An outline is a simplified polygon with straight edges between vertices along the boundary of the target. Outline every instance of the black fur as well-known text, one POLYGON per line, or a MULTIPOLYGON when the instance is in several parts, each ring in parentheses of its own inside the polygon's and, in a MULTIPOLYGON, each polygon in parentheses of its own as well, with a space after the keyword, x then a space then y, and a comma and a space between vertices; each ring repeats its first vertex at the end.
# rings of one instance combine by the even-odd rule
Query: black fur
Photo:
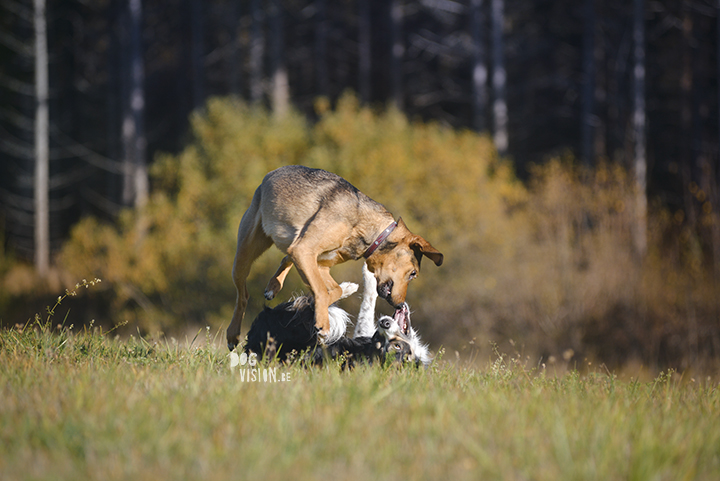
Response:
POLYGON ((395 353, 398 360, 402 360, 404 355, 400 353, 401 349, 386 340, 379 330, 371 337, 361 337, 353 338, 343 337, 331 345, 323 346, 318 342, 318 330, 314 324, 314 305, 311 296, 302 296, 294 301, 290 301, 280 304, 274 308, 265 307, 253 322, 247 337, 247 341, 244 348, 245 352, 255 352, 260 359, 267 357, 285 361, 292 352, 299 353, 308 351, 312 363, 321 364, 325 358, 335 359, 342 355, 349 366, 358 360, 366 360, 370 362, 384 358, 389 347, 395 353))

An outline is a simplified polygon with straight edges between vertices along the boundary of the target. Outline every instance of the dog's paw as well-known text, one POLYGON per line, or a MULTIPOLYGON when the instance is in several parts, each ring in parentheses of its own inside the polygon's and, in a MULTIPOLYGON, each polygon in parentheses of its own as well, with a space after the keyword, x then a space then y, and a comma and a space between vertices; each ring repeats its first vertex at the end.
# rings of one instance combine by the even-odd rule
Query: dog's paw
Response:
POLYGON ((236 346, 236 343, 232 342, 233 341, 228 341, 227 344, 227 346, 230 352, 233 352, 236 346))
POLYGON ((329 334, 329 330, 326 331, 320 330, 317 332, 317 336, 318 342, 321 346, 326 346, 330 343, 328 343, 329 334))
POLYGON ((342 290, 342 294, 341 299, 343 299, 353 294, 357 291, 359 287, 358 284, 350 282, 344 282, 340 284, 340 286, 342 290))
POLYGON ((264 296, 268 301, 273 299, 280 291, 282 289, 282 285, 280 283, 277 278, 273 277, 268 283, 264 292, 264 296))

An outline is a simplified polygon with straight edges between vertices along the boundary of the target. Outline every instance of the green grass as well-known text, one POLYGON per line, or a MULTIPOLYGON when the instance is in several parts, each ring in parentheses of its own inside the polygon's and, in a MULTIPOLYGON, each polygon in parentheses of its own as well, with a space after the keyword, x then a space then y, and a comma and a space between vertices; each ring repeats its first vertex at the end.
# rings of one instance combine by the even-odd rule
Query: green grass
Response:
POLYGON ((228 357, 217 339, 202 330, 193 341, 152 343, 137 337, 122 341, 96 329, 50 328, 54 307, 45 322, 37 317, 34 323, 0 332, 0 479, 104 480, 213 479, 366 479, 643 480, 720 479, 720 392, 714 382, 683 379, 669 372, 650 382, 623 381, 607 373, 552 375, 503 356, 481 368, 441 361, 426 369, 366 366, 343 372, 336 364, 318 368, 277 365, 256 367, 274 370, 278 383, 241 381, 242 366, 231 370, 228 357))

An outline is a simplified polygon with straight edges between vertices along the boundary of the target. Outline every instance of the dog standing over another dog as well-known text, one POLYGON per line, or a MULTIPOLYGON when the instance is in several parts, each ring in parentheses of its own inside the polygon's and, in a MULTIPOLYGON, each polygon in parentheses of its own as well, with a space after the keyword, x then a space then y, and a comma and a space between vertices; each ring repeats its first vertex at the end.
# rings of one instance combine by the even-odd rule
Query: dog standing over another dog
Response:
MULTIPOLYGON (((375 360, 384 361, 388 354, 398 362, 408 362, 426 366, 433 360, 427 346, 420 341, 420 337, 410 324, 409 309, 398 310, 395 317, 381 316, 376 329, 374 315, 377 296, 375 278, 363 264, 364 290, 363 300, 359 313, 353 338, 341 337, 336 341, 323 347, 319 346, 318 331, 314 324, 313 296, 305 295, 271 308, 266 307, 254 320, 247 336, 247 342, 244 347, 246 353, 256 353, 260 359, 267 356, 285 361, 289 354, 306 352, 313 363, 322 363, 326 356, 333 359, 344 355, 346 364, 352 366, 357 360, 365 360, 371 363, 375 360)), ((348 313, 333 304, 329 309, 330 328, 344 334, 349 321, 348 313)), ((342 283, 343 298, 356 291, 358 285, 351 283, 342 283)))
POLYGON ((265 296, 270 301, 280 290, 289 271, 295 265, 304 283, 308 285, 314 296, 314 319, 321 339, 328 345, 338 340, 330 335, 328 307, 342 297, 342 289, 330 275, 330 267, 340 263, 365 257, 368 268, 377 279, 377 293, 399 311, 405 308, 405 299, 409 282, 417 277, 422 256, 428 257, 439 267, 443 261, 443 255, 423 238, 412 233, 400 218, 395 222, 393 215, 380 204, 371 199, 345 180, 333 173, 291 164, 268 173, 255 192, 252 200, 239 225, 237 249, 233 267, 233 278, 237 291, 236 306, 227 333, 228 348, 232 351, 237 345, 249 296, 246 280, 253 262, 273 244, 287 255, 266 287, 265 296))

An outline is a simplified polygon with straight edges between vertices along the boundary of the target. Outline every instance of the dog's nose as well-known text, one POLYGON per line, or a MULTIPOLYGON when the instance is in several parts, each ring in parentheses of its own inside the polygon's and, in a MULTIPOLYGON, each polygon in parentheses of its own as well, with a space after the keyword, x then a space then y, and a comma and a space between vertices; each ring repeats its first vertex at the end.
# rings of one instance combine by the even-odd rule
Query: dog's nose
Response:
POLYGON ((378 295, 384 299, 389 300, 392 292, 393 282, 392 280, 389 280, 379 285, 378 284, 377 292, 378 290, 378 295))
POLYGON ((378 322, 383 329, 389 329, 391 326, 391 318, 390 318, 386 316, 380 318, 378 322))

